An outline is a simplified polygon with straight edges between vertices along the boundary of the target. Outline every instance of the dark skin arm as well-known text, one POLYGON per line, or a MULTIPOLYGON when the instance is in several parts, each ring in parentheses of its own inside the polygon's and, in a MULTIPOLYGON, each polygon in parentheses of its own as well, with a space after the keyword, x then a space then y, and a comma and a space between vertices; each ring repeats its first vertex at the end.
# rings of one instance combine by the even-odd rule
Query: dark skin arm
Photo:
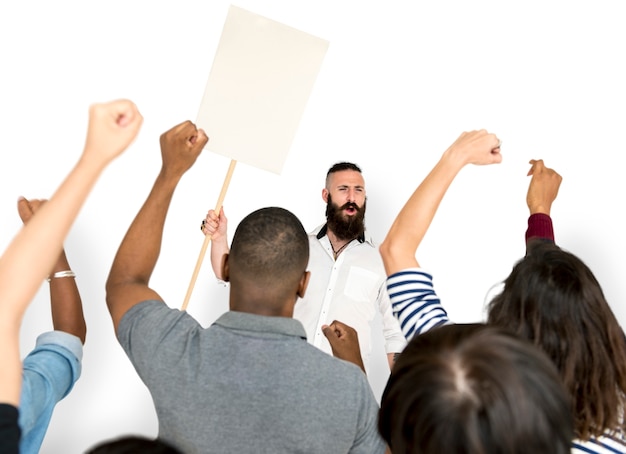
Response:
POLYGON ((351 327, 339 321, 334 320, 330 325, 323 325, 322 329, 332 348, 333 356, 353 363, 360 367, 366 373, 362 358, 358 338, 358 333, 351 327))
MULTIPOLYGON (((53 326, 54 330, 62 331, 77 336, 84 345, 86 334, 86 327, 81 298, 74 278, 68 277, 63 278, 54 278, 50 280, 50 297, 53 326)), ((28 200, 22 197, 18 201, 18 212, 23 223, 27 224, 32 217, 47 200, 28 200)), ((52 276, 54 273, 71 269, 66 256, 65 250, 62 250, 50 274, 52 276)))
POLYGON ((163 301, 159 294, 149 287, 149 280, 159 257, 165 220, 175 190, 182 176, 194 163, 208 141, 206 134, 189 121, 185 121, 161 135, 160 139, 162 166, 150 193, 128 230, 117 252, 106 283, 106 299, 116 333, 121 319, 128 310, 140 302, 151 299, 163 301))

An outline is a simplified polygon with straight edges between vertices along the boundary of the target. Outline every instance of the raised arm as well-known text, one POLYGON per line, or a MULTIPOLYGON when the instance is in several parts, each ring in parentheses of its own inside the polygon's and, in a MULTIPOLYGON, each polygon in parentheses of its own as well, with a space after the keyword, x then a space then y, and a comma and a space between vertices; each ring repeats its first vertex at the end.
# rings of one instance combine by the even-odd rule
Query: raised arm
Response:
POLYGON ((229 247, 227 239, 227 220, 222 206, 218 217, 214 210, 209 210, 205 219, 202 224, 201 229, 205 235, 211 235, 211 249, 210 256, 212 268, 216 277, 223 280, 222 269, 224 258, 229 252, 229 247))
POLYGON ((483 165, 501 162, 499 141, 495 135, 483 130, 462 133, 457 139, 443 154, 439 161, 414 192, 397 216, 380 248, 386 272, 388 276, 406 268, 419 267, 418 261, 415 256, 417 249, 428 229, 442 199, 448 188, 460 170, 467 164, 483 165))
POLYGON ((418 187, 398 215, 380 249, 387 274, 387 288, 394 315, 398 320, 405 339, 410 340, 414 336, 450 321, 434 289, 431 275, 420 269, 415 254, 428 228, 445 193, 458 172, 467 164, 486 164, 499 163, 501 159, 498 140, 494 135, 482 130, 464 133, 448 148, 435 166, 418 187))
POLYGON ((19 404, 21 373, 21 363, 19 349, 19 331, 24 312, 57 260, 63 248, 63 242, 85 200, 104 168, 134 140, 142 123, 142 117, 133 103, 125 99, 108 103, 92 105, 89 111, 89 121, 85 147, 80 159, 50 199, 17 234, 8 246, 0 259, 0 365, 0 403, 19 404))
POLYGON ((206 134, 189 121, 185 121, 161 135, 160 140, 162 159, 162 166, 150 193, 128 230, 118 250, 111 268, 106 285, 106 299, 116 332, 120 321, 125 313, 133 306, 143 301, 152 299, 163 300, 148 284, 160 253, 164 224, 174 192, 182 176, 194 163, 208 141, 206 134))
MULTIPOLYGON (((61 331, 71 334, 79 338, 84 345, 86 334, 86 327, 81 299, 76 282, 73 276, 63 276, 54 277, 56 273, 62 273, 71 270, 65 251, 62 250, 52 270, 48 279, 50 288, 50 300, 53 326, 54 330, 61 331)), ((28 200, 21 197, 18 201, 18 212, 24 224, 28 223, 31 218, 45 202, 45 200, 28 200)))

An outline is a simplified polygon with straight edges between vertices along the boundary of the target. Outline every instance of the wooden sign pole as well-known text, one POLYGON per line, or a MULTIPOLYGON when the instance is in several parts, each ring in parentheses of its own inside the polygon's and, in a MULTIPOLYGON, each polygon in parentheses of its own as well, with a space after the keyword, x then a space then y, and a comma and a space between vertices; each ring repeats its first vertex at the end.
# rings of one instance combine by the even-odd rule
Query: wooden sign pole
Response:
MULTIPOLYGON (((208 246, 211 240, 211 235, 206 235, 191 279, 181 310, 186 311, 191 295, 208 246)), ((227 173, 214 211, 219 215, 225 196, 228 187, 237 161, 232 159, 227 173)))

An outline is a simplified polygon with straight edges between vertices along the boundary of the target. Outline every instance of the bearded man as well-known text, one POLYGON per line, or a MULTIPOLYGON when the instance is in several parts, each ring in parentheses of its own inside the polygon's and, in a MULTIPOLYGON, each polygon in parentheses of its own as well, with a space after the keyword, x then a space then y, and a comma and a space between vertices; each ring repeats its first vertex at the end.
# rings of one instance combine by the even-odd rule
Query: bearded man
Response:
POLYGON ((307 270, 311 271, 311 277, 305 296, 298 300, 294 309, 294 317, 304 325, 310 343, 332 355, 331 347, 322 330, 322 326, 328 325, 337 320, 351 326, 357 331, 364 365, 367 371, 371 354, 373 334, 370 326, 378 311, 381 315, 385 348, 391 369, 394 355, 402 351, 406 343, 397 320, 393 315, 385 285, 386 276, 378 246, 368 234, 365 228, 366 194, 364 179, 360 168, 355 163, 341 162, 334 165, 328 170, 322 196, 326 204, 326 222, 309 233, 310 256, 307 270))
MULTIPOLYGON (((366 195, 364 179, 361 170, 355 163, 339 162, 328 170, 322 197, 327 204, 326 213, 326 222, 308 234, 310 253, 307 269, 311 274, 306 292, 295 304, 293 317, 302 323, 307 334, 307 341, 332 356, 332 348, 322 329, 336 320, 354 328, 357 333, 365 370, 368 370, 374 335, 371 325, 378 311, 381 315, 385 348, 390 369, 396 354, 402 351, 406 343, 398 321, 393 315, 386 287, 386 275, 378 247, 367 233, 365 226, 366 195)), ((210 210, 202 224, 201 231, 212 236, 211 251, 211 264, 217 278, 221 279, 221 263, 225 254, 229 251, 227 240, 227 220, 222 209, 218 217, 214 210, 210 210)))

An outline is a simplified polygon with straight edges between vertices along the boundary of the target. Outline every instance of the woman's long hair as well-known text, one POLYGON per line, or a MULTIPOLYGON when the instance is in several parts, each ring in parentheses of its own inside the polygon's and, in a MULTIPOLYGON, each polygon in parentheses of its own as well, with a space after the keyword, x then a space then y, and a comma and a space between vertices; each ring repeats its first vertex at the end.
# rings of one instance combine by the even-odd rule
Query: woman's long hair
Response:
POLYGON ((626 391, 626 338, 604 295, 598 282, 589 268, 576 256, 563 250, 551 242, 537 241, 529 243, 527 255, 516 264, 504 283, 504 290, 488 304, 488 323, 507 328, 528 339, 545 351, 555 364, 572 398, 576 433, 579 439, 586 440, 593 436, 599 436, 609 431, 624 432, 623 410, 626 391))

